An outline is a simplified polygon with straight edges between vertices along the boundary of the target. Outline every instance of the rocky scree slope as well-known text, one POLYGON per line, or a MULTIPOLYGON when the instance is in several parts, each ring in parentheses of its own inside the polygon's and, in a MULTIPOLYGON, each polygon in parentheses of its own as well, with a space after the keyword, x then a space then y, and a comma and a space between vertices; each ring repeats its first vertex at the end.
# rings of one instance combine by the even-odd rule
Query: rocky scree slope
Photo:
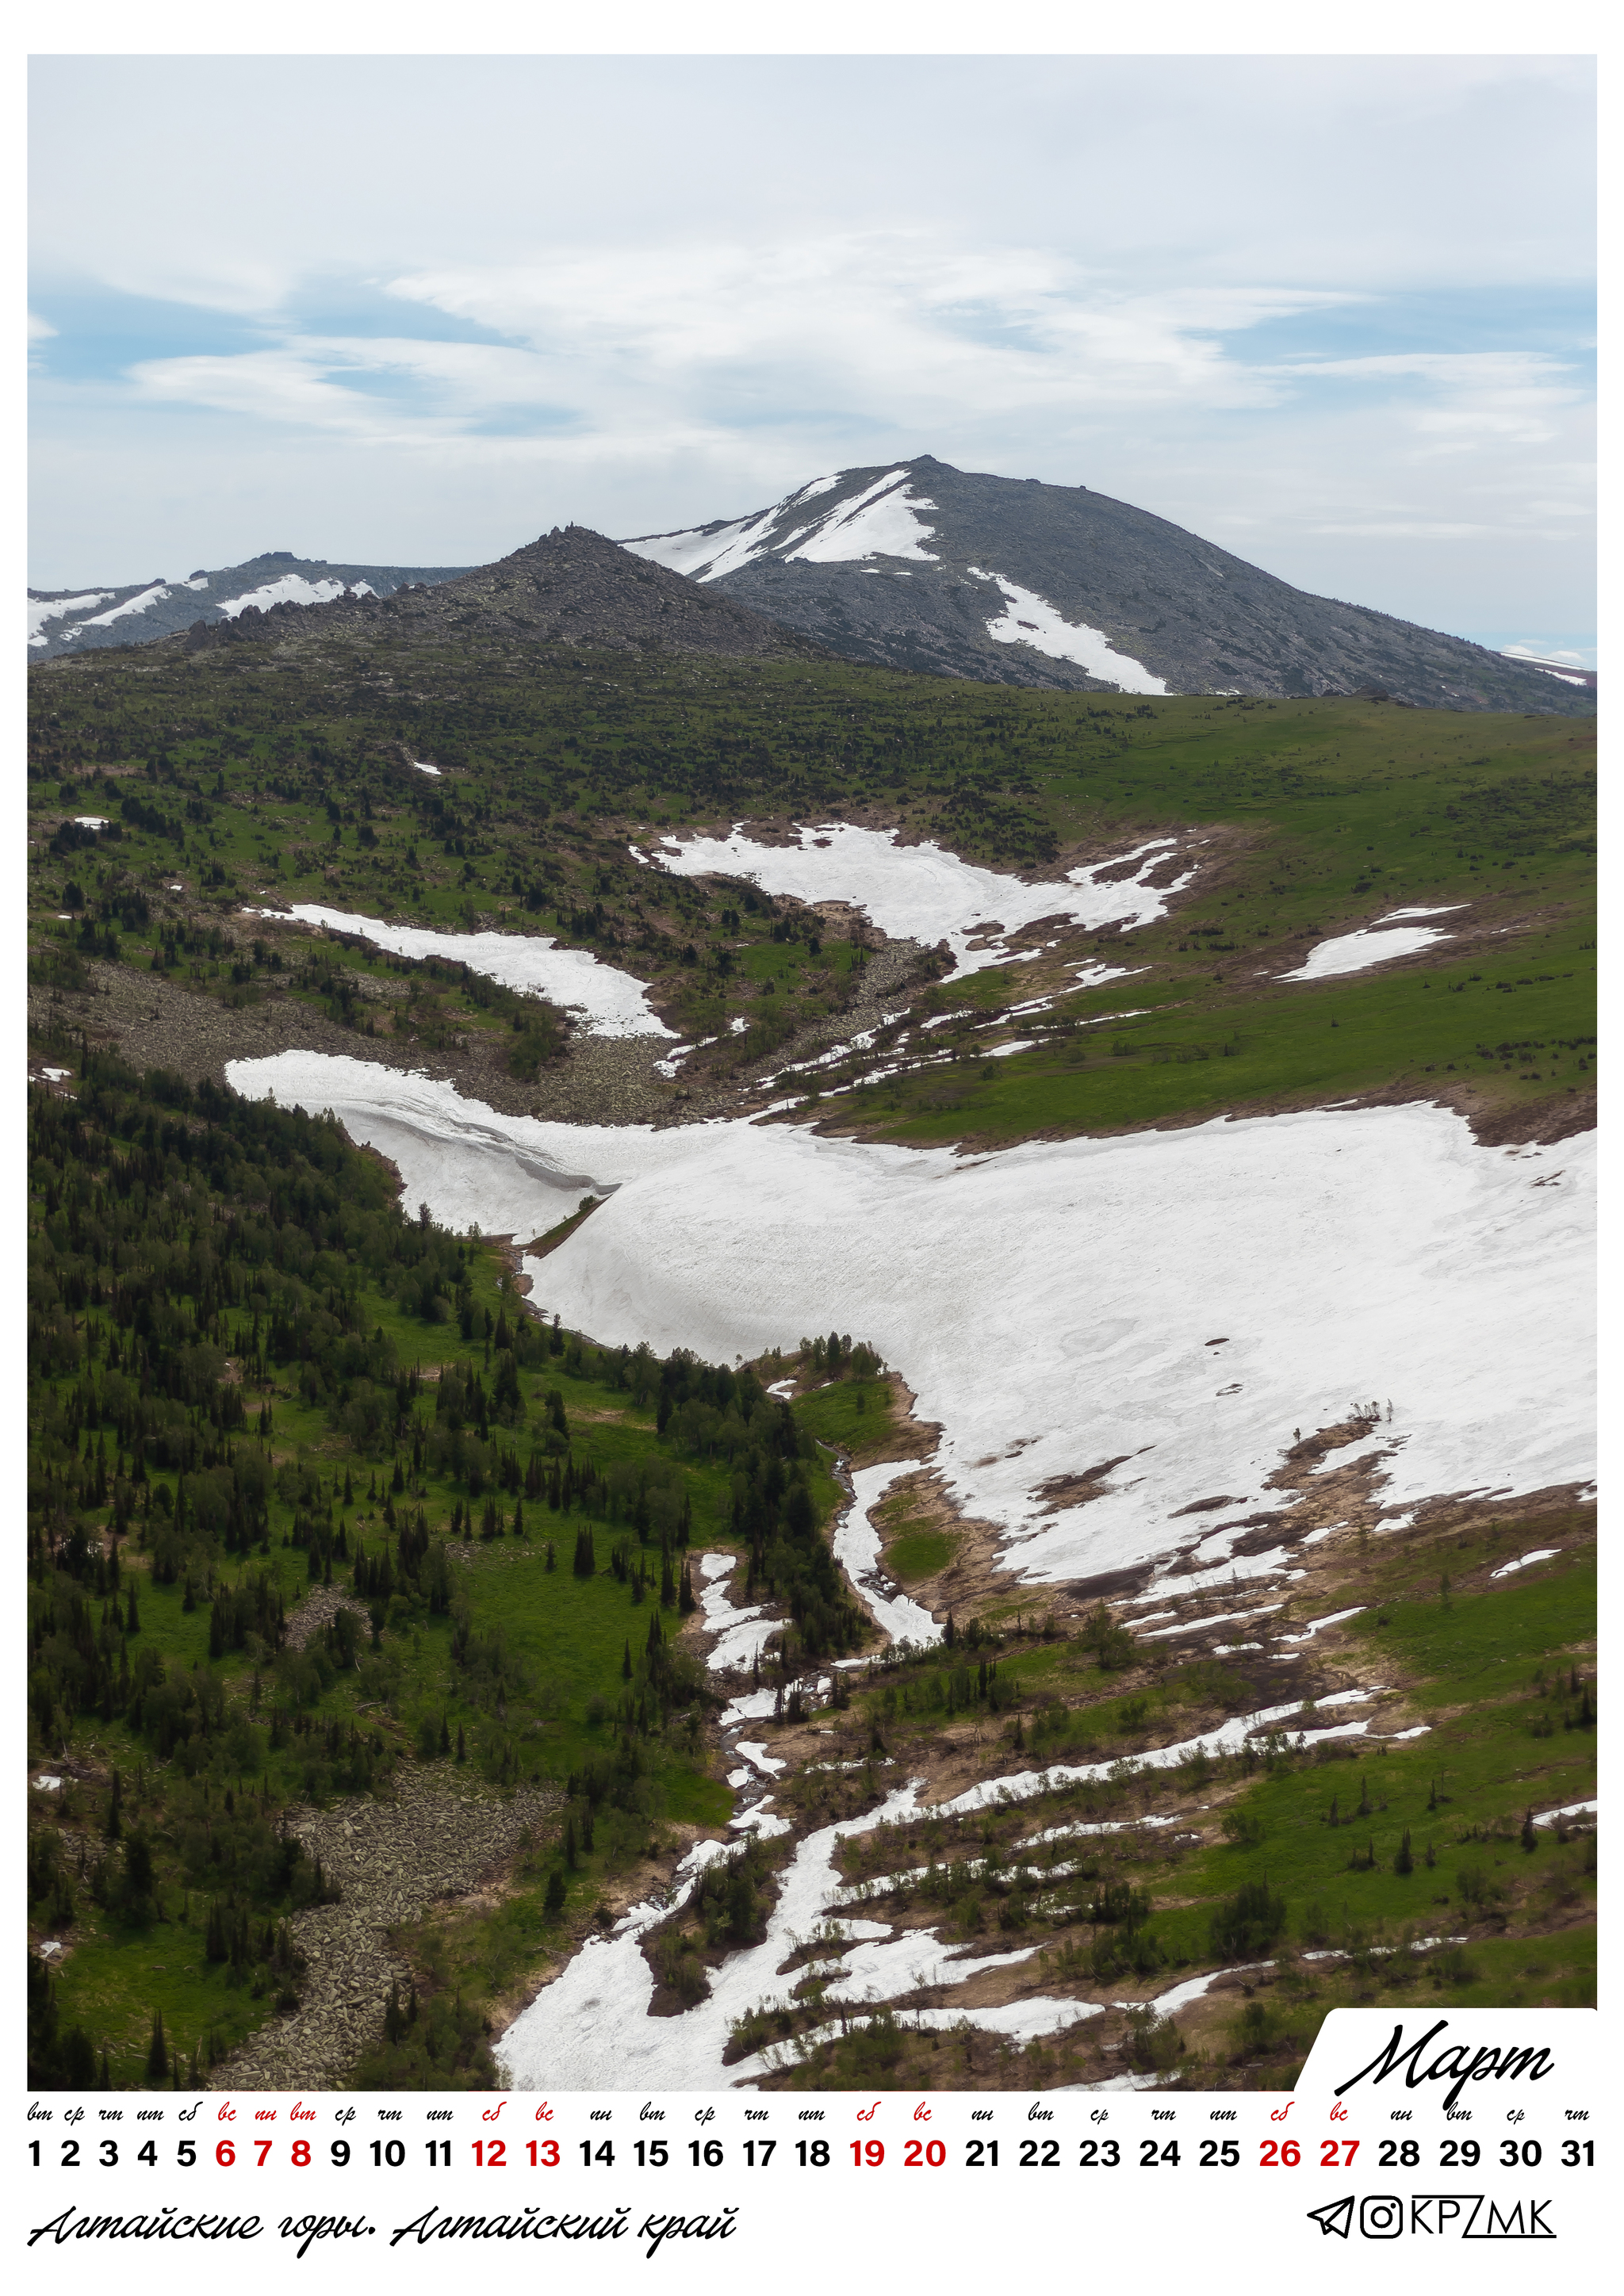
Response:
POLYGON ((1361 607, 1308 594, 1160 517, 1091 490, 963 472, 927 455, 900 464, 849 470, 820 479, 752 516, 627 541, 627 549, 767 614, 850 659, 906 669, 1026 685, 1155 693, 1234 693, 1278 698, 1365 692, 1424 707, 1588 714, 1594 698, 1480 646, 1361 607))
POLYGON ((441 583, 470 570, 455 567, 390 567, 302 558, 288 551, 272 551, 219 570, 199 568, 182 580, 168 582, 163 578, 135 585, 86 585, 72 591, 29 590, 29 657, 31 662, 102 647, 122 647, 173 636, 196 623, 229 621, 246 610, 260 611, 283 603, 304 606, 337 599, 349 590, 383 598, 409 585, 441 583))

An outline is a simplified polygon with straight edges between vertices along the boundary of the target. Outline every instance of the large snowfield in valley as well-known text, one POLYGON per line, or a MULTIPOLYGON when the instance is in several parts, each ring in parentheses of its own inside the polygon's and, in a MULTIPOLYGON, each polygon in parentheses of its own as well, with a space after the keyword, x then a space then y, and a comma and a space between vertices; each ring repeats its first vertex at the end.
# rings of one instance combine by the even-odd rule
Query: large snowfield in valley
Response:
POLYGON ((895 830, 879 831, 837 822, 797 827, 795 843, 778 845, 758 840, 742 823, 726 837, 666 838, 649 857, 673 873, 690 877, 718 873, 748 881, 774 895, 788 895, 809 903, 849 902, 890 938, 948 942, 960 976, 1008 960, 1007 937, 1028 926, 1050 919, 1093 928, 1143 925, 1164 914, 1169 896, 1187 882, 1187 873, 1161 889, 1144 883, 1174 849, 1171 840, 1160 840, 1104 862, 1076 868, 1062 879, 1033 882, 976 865, 932 841, 899 845, 895 830), (1136 860, 1139 865, 1130 875, 1103 882, 1105 874, 1136 860))
POLYGON ((944 1428, 935 1464, 966 1512, 1002 1525, 1012 1566, 1029 1582, 1050 1582, 1140 1563, 1201 1540, 1193 1562, 1225 1577, 1235 1518, 1282 1507, 1314 1484, 1310 1464, 1270 1489, 1294 1439, 1374 1402, 1382 1414, 1361 1443, 1329 1455, 1330 1469, 1368 1456, 1391 1510, 1455 1491, 1532 1492, 1593 1472, 1590 1337, 1595 1136, 1544 1147, 1481 1148, 1459 1117, 1433 1104, 1304 1112, 1107 1138, 1038 1142, 979 1158, 824 1139, 809 1130, 730 1120, 669 1128, 573 1127, 496 1114, 437 1081, 348 1058, 292 1052, 230 1066, 237 1088, 336 1115, 400 1168, 407 1207, 424 1201, 449 1226, 534 1238, 591 1191, 607 1201, 561 1249, 531 1267, 537 1304, 595 1338, 734 1360, 834 1327, 874 1344, 916 1392, 918 1415, 944 1428), (1101 1466, 1085 1503, 1062 1483, 1101 1466), (1178 1512, 1222 1495, 1218 1515, 1178 1512))

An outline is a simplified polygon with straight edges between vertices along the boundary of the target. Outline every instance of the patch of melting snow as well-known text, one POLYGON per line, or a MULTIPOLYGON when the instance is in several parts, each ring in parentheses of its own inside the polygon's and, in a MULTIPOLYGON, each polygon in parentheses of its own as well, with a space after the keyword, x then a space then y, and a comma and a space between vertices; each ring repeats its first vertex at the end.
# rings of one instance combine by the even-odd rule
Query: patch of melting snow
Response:
POLYGON ((314 582, 299 574, 284 576, 220 603, 218 610, 223 616, 234 619, 248 607, 262 610, 283 603, 308 605, 328 603, 345 595, 365 596, 377 594, 365 579, 350 586, 335 578, 324 578, 314 582))
POLYGON ((93 592, 51 599, 37 599, 30 596, 28 601, 28 643, 31 645, 44 645, 49 642, 50 634, 44 626, 50 621, 84 613, 90 608, 103 603, 112 593, 93 592))
MULTIPOLYGON (((689 1346, 709 1361, 752 1358, 809 1329, 861 1329, 915 1392, 917 1414, 944 1429, 934 1464, 963 1511, 1000 1523, 1021 1579, 1040 1585, 1155 1561, 1176 1511, 1216 1490, 1228 1493, 1237 1518, 1274 1513, 1316 1491, 1316 1463, 1293 1463, 1294 1490, 1267 1487, 1292 1448, 1292 1427, 1340 1424, 1353 1397, 1391 1394, 1395 1418, 1360 1452, 1389 1511, 1473 1485, 1530 1491, 1594 1474, 1589 1341, 1582 1321, 1594 1248, 1588 1205, 1594 1134, 1508 1159, 1478 1145, 1459 1117, 1430 1103, 1228 1120, 1161 1132, 1035 1143, 966 1160, 952 1150, 898 1148, 732 1119, 668 1128, 564 1126, 495 1113, 442 1082, 350 1058, 299 1052, 228 1065, 236 1089, 334 1113, 402 1171, 405 1197, 456 1228, 537 1236, 591 1191, 600 1209, 545 1260, 526 1259, 537 1306, 609 1345, 689 1346), (1244 1391, 1217 1400, 1205 1336, 1216 1327, 1239 1334, 1224 1356, 1244 1391), (1120 1459, 1086 1503, 1066 1504, 1065 1483, 1103 1458, 1120 1459), (1562 1190, 1530 1188, 1528 1162, 1566 1172, 1562 1190), (1520 1363, 1517 1411, 1505 1407, 1504 1362, 1520 1363), (1012 1422, 1032 1439, 1012 1453, 1012 1422)), ((1195 1572, 1159 1575, 1140 1598, 1150 1604, 1293 1570, 1284 1545, 1256 1557, 1223 1554, 1240 1521, 1202 1543, 1195 1572)))
POLYGON ((1020 1851, 1027 1851, 1049 1843, 1091 1836, 1136 1831, 1141 1828, 1165 1828, 1186 1822, 1175 1816, 1147 1814, 1136 1818, 1112 1821, 1079 1822, 1052 1827, 1021 1840, 1013 1846, 1020 1851))
POLYGON ((926 1646, 940 1642, 945 1631, 930 1611, 900 1592, 890 1592, 880 1568, 882 1536, 871 1519, 872 1511, 894 1480, 917 1468, 917 1461, 903 1460, 856 1470, 851 1476, 855 1497, 837 1523, 832 1542, 835 1559, 842 1566, 881 1628, 892 1641, 926 1646))
POLYGON ((652 857, 675 875, 725 874, 811 902, 836 899, 850 902, 890 937, 947 941, 956 961, 956 978, 1038 951, 1011 952, 1006 938, 1038 919, 1062 914, 1079 925, 1144 924, 1165 914, 1169 898, 1194 873, 1185 871, 1172 886, 1156 890, 1141 882, 1175 848, 1175 840, 1153 840, 1111 861, 1078 867, 1060 880, 1032 883, 971 864, 933 842, 899 846, 897 830, 873 830, 839 822, 797 826, 795 843, 781 846, 759 843, 740 823, 726 838, 666 836, 652 857), (1140 864, 1132 876, 1113 882, 1098 881, 1128 860, 1140 864))
POLYGON ((1221 1980, 1274 1967, 1273 1962, 1261 1962, 1210 1972, 1206 1975, 1181 1981, 1146 2003, 1120 2001, 1114 2005, 1123 2009, 1152 2009, 1158 2017, 1167 2018, 1202 1997, 1221 1980))
POLYGON ((441 769, 438 765, 426 761, 412 759, 408 761, 414 769, 427 775, 441 778, 441 769))
POLYGON ((1561 1818, 1598 1815, 1598 1800, 1593 1799, 1544 1812, 1535 1816, 1532 1822, 1536 1828, 1553 1826, 1561 1818))
MULTIPOLYGON (((1213 1626, 1235 1622, 1274 1613, 1283 1608, 1283 1602, 1259 1607, 1254 1610, 1217 1614, 1188 1620, 1177 1625, 1156 1628, 1154 1633, 1144 1636, 1144 1639, 1157 1639, 1203 1630, 1213 1626)), ((1136 1632, 1144 1622, 1136 1622, 1136 1632)))
POLYGON ((1300 1634, 1282 1634, 1280 1640, 1288 1643, 1300 1643, 1310 1640, 1323 1628, 1339 1624, 1357 1615, 1360 1615, 1367 1606, 1357 1605, 1335 1613, 1326 1615, 1308 1623, 1300 1634))
POLYGON ((769 1776, 782 1773, 788 1766, 787 1759, 772 1755, 764 1744, 741 1741, 735 1750, 759 1771, 769 1776))
POLYGON ((969 573, 997 586, 1005 599, 1005 611, 987 622, 988 635, 1002 644, 1025 644, 1052 658, 1072 660, 1095 677, 1114 683, 1122 693, 1166 695, 1168 684, 1135 659, 1115 649, 1105 632, 1082 623, 1071 624, 1048 601, 997 573, 970 567, 969 573))
POLYGON ((720 1718, 719 1726, 724 1731, 735 1727, 746 1721, 769 1718, 775 1714, 777 1702, 776 1690, 769 1688, 743 1693, 730 1702, 720 1718))
POLYGON ((770 1807, 774 1797, 767 1795, 753 1807, 747 1809, 729 1821, 730 1829, 743 1834, 751 1834, 762 1840, 782 1837, 792 1832, 791 1822, 773 1812, 770 1807))
POLYGON ((718 1637, 706 1659, 709 1670, 720 1671, 750 1665, 784 1621, 781 1617, 767 1618, 765 1604, 735 1607, 723 1581, 738 1565, 739 1558, 732 1554, 708 1554, 699 1558, 703 1582, 699 1599, 707 1628, 718 1637))
POLYGON ((1490 1574, 1492 1579, 1502 1578, 1525 1568, 1546 1560, 1554 1559, 1562 1550, 1533 1550, 1498 1568, 1490 1574))
POLYGON ((246 914, 299 921, 329 931, 350 933, 391 953, 414 958, 435 956, 451 959, 520 992, 544 996, 582 1017, 585 1034, 610 1037, 644 1036, 672 1037, 677 1034, 653 1013, 645 984, 582 949, 562 947, 546 935, 444 931, 393 923, 314 904, 294 904, 287 910, 250 909, 246 914))
MULTIPOLYGON (((953 1799, 931 1806, 931 1815, 939 1817, 955 1816, 1021 1801, 1073 1784, 1092 1783, 1146 1770, 1173 1767, 1202 1753, 1209 1759, 1240 1753, 1251 1734, 1282 1729, 1291 1718, 1301 1718, 1303 1708, 1300 1701, 1267 1708, 1228 1720, 1211 1732, 1177 1743, 1084 1766, 1058 1765, 980 1782, 953 1799)), ((1372 1689, 1333 1693, 1316 1702, 1321 1707, 1366 1702, 1375 1694, 1372 1689)), ((1309 1741, 1326 1733, 1301 1734, 1309 1741)))
POLYGON ((1352 933, 1324 940, 1312 948, 1301 966, 1278 976, 1281 980, 1312 980, 1354 972, 1416 952, 1451 937, 1437 928, 1405 923, 1402 920, 1454 914, 1464 904, 1435 909, 1410 908, 1398 910, 1352 933))

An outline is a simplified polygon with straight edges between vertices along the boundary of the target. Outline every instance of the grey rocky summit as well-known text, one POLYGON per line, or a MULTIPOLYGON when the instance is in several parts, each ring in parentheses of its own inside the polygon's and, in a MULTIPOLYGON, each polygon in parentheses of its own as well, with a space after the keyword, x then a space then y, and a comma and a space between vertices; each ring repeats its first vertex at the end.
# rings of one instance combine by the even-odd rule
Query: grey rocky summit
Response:
POLYGON ((555 529, 491 565, 468 570, 443 581, 404 586, 387 598, 352 594, 316 605, 280 604, 239 615, 231 624, 195 625, 185 636, 188 648, 205 649, 244 638, 324 636, 334 632, 387 635, 396 642, 430 645, 498 642, 556 644, 632 652, 647 650, 789 660, 826 660, 822 646, 733 600, 645 562, 592 529, 572 526, 555 529))
POLYGON ((1422 707, 1588 714, 1594 696, 1481 646, 1362 607, 1306 593, 1158 516, 1088 489, 960 471, 931 456, 821 477, 764 511, 680 532, 629 538, 625 547, 785 624, 850 660, 1012 685, 1158 694, 1225 692, 1279 698, 1370 691, 1422 707))

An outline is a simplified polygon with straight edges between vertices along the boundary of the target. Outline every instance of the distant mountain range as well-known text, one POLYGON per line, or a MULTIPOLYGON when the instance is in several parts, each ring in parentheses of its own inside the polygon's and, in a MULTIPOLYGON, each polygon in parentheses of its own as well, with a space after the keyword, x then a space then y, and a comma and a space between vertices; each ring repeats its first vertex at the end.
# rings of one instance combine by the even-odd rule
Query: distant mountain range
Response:
POLYGON ((625 547, 735 598, 850 659, 990 682, 1149 694, 1222 692, 1282 697, 1376 690, 1416 705, 1476 709, 1582 710, 1584 696, 1562 697, 1552 675, 1469 642, 1296 588, 1169 521, 1089 489, 966 472, 926 456, 820 477, 765 510, 677 532, 627 538, 625 547))
POLYGON ((581 527, 557 529, 490 566, 400 568, 329 562, 279 552, 177 581, 29 594, 30 660, 192 633, 194 646, 264 627, 388 621, 440 638, 476 627, 550 642, 797 658, 829 653, 862 662, 993 683, 1146 694, 1225 693, 1280 697, 1365 692, 1421 706, 1584 715, 1595 706, 1594 680, 1560 665, 1539 666, 1361 607, 1308 594, 1152 514, 1087 489, 962 472, 928 456, 816 478, 772 506, 745 516, 615 544, 581 527))
POLYGON ((198 569, 183 579, 121 586, 88 586, 69 592, 29 591, 29 650, 31 661, 102 646, 123 646, 173 635, 198 621, 230 620, 249 607, 258 609, 283 603, 311 604, 334 600, 349 591, 384 597, 411 583, 441 583, 468 570, 454 567, 406 568, 340 563, 301 558, 288 551, 272 551, 226 570, 198 569))
POLYGON ((438 580, 402 580, 385 595, 381 586, 357 584, 323 598, 260 593, 211 620, 197 616, 182 630, 167 633, 170 644, 195 652, 258 640, 319 640, 335 632, 425 646, 530 643, 791 660, 828 660, 824 648, 753 610, 640 558, 592 530, 573 526, 554 530, 489 566, 441 572, 438 580))

